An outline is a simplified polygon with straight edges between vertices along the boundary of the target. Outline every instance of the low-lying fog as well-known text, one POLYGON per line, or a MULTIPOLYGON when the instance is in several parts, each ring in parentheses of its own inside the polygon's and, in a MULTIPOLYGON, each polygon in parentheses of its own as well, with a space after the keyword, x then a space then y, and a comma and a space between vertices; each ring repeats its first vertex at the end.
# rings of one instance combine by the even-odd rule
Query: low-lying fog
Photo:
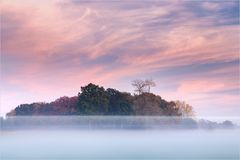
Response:
POLYGON ((72 117, 72 121, 63 120, 55 117, 55 121, 51 118, 41 117, 41 121, 39 121, 40 117, 36 118, 25 117, 23 121, 18 118, 12 119, 7 124, 5 119, 2 123, 2 127, 0 141, 0 159, 3 160, 51 160, 55 159, 68 160, 74 159, 83 160, 91 159, 92 160, 102 159, 120 160, 147 159, 149 160, 154 159, 192 159, 190 160, 199 159, 210 160, 214 159, 239 160, 239 152, 240 140, 239 138, 240 132, 239 128, 232 126, 233 127, 222 128, 222 122, 216 123, 204 120, 204 123, 216 124, 219 128, 208 127, 204 128, 199 127, 200 121, 195 119, 194 127, 186 127, 185 125, 189 124, 193 126, 193 122, 189 120, 181 122, 175 120, 164 119, 164 123, 173 126, 169 128, 156 126, 162 118, 151 118, 146 121, 146 117, 137 119, 135 118, 127 118, 118 120, 109 118, 108 120, 99 118, 91 118, 86 121, 81 120, 82 124, 92 125, 93 128, 81 128, 76 127, 70 128, 65 127, 61 128, 53 126, 59 126, 59 122, 69 125, 74 122, 75 127, 76 117, 72 117), (123 128, 128 124, 132 126, 137 123, 138 127, 132 128, 123 128), (45 128, 43 127, 48 121, 50 125, 45 128), (154 127, 149 127, 149 125, 154 122, 154 127), (179 128, 176 124, 181 124, 179 128), (115 128, 110 127, 114 124, 115 128), (6 125, 13 126, 8 128, 6 125), (33 125, 39 125, 39 128, 33 125), (97 125, 101 126, 103 127, 95 127, 97 125), (22 126, 20 128, 15 126, 22 126), (121 125, 121 127, 115 127, 121 125))

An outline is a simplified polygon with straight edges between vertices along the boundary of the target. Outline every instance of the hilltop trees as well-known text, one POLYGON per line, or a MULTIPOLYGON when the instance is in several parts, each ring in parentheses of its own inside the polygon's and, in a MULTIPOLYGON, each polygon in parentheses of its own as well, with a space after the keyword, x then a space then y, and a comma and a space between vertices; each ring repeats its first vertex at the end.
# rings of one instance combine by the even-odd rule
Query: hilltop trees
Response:
POLYGON ((65 97, 61 97, 57 99, 49 104, 50 108, 52 108, 53 111, 52 111, 54 115, 56 115, 60 113, 62 113, 62 115, 76 115, 77 113, 76 106, 78 99, 76 96, 72 97, 71 97, 63 96, 65 97))
POLYGON ((120 92, 117 90, 109 88, 107 91, 109 98, 109 103, 108 114, 111 115, 132 115, 134 112, 132 107, 131 96, 129 93, 124 93, 120 92))
POLYGON ((81 88, 81 92, 77 96, 73 97, 62 97, 50 103, 40 103, 24 104, 20 105, 13 110, 7 114, 7 116, 22 115, 22 116, 29 115, 146 115, 169 116, 181 116, 186 117, 195 115, 192 107, 184 102, 179 101, 173 102, 169 102, 163 99, 159 96, 148 92, 150 92, 150 87, 155 86, 155 82, 144 80, 146 81, 135 81, 136 87, 139 94, 135 95, 131 95, 130 93, 122 92, 111 88, 105 89, 102 87, 91 83, 81 88))
POLYGON ((160 108, 161 98, 160 96, 156 96, 150 93, 142 93, 142 94, 134 96, 133 105, 135 111, 137 115, 163 115, 163 110, 160 108))
POLYGON ((179 109, 175 108, 175 103, 173 102, 168 102, 162 99, 161 98, 161 97, 152 93, 150 93, 150 88, 156 86, 155 82, 151 79, 148 79, 144 80, 135 80, 132 82, 132 86, 136 89, 134 91, 138 93, 138 94, 134 96, 133 101, 133 107, 136 115, 148 115, 175 116, 179 116, 178 110, 179 109))
POLYGON ((44 102, 27 104, 22 104, 16 107, 15 110, 12 111, 7 114, 7 116, 12 116, 17 115, 21 116, 32 115, 75 115, 77 114, 76 109, 77 101, 77 97, 69 97, 63 96, 65 97, 61 97, 50 103, 42 103, 44 102))
POLYGON ((160 97, 160 96, 155 95, 152 93, 142 93, 144 94, 134 96, 133 105, 134 110, 137 116, 138 115, 149 115, 168 116, 180 116, 179 112, 178 114, 178 109, 175 108, 175 103, 173 102, 168 102, 160 97))
POLYGON ((132 109, 130 100, 126 97, 130 97, 132 95, 125 93, 119 92, 118 90, 112 89, 110 88, 106 90, 102 87, 100 87, 91 83, 84 87, 81 87, 81 93, 79 93, 78 98, 78 106, 79 112, 80 114, 93 115, 129 115, 133 114, 133 109, 132 109))
POLYGON ((33 107, 34 104, 30 105, 26 104, 22 104, 18 106, 15 110, 16 114, 19 115, 29 115, 27 114, 32 113, 34 108, 33 107))
POLYGON ((109 97, 107 93, 103 87, 99 87, 98 85, 95 85, 91 83, 84 87, 81 87, 81 93, 78 94, 78 106, 79 112, 80 114, 93 115, 102 115, 108 112, 109 97))

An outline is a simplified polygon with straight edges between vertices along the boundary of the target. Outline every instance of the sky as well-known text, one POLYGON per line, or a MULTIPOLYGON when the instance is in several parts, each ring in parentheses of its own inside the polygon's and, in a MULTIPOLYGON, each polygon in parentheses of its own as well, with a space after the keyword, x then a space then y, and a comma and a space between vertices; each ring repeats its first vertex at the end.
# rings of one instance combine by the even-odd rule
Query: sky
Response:
POLYGON ((43 0, 39 1, 31 0, 1 0, 0 10, 1 18, 1 100, 0 115, 4 115, 18 105, 24 103, 41 102, 50 102, 62 96, 76 96, 81 87, 91 82, 99 85, 133 93, 131 82, 135 79, 153 79, 158 86, 152 88, 152 92, 167 100, 180 100, 185 101, 194 107, 197 116, 240 116, 239 54, 240 49, 239 44, 239 1, 195 1, 133 0, 129 1, 109 0, 80 0, 43 0))

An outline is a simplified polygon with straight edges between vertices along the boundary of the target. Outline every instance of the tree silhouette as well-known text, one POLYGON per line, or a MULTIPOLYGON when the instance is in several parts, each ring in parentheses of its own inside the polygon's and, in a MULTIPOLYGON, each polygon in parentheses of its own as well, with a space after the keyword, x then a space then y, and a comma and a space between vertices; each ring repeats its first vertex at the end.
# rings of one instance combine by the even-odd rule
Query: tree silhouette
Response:
POLYGON ((155 87, 156 85, 156 83, 151 79, 141 80, 137 79, 133 81, 132 80, 132 85, 135 89, 134 91, 138 93, 139 96, 141 94, 145 92, 151 93, 150 92, 151 87, 155 87))

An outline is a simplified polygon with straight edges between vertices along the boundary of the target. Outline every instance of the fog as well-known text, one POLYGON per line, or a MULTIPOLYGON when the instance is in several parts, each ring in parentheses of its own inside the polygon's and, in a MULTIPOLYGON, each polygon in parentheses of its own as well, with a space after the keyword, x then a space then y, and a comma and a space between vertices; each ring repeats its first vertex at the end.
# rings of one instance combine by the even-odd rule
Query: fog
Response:
POLYGON ((89 130, 100 129, 130 129, 128 130, 137 129, 143 130, 166 129, 221 129, 240 128, 238 123, 239 119, 235 118, 233 122, 222 118, 218 118, 217 121, 211 121, 207 119, 198 118, 194 117, 185 117, 163 116, 12 116, 5 119, 1 118, 1 130, 5 131, 8 130, 36 129, 79 129, 83 130, 85 129, 89 130))
POLYGON ((1 160, 51 160, 55 159, 68 160, 74 159, 93 160, 103 159, 120 160, 147 159, 150 160, 172 159, 176 160, 183 159, 202 159, 206 160, 215 159, 224 159, 228 160, 233 159, 239 160, 239 151, 240 141, 239 139, 240 131, 237 126, 227 127, 222 127, 222 122, 216 123, 205 120, 204 122, 209 122, 212 126, 212 123, 217 126, 211 127, 200 127, 201 120, 195 118, 193 124, 190 118, 179 119, 171 117, 12 117, 1 122, 0 152, 1 160), (139 127, 132 127, 137 124, 139 127), (189 123, 191 127, 187 126, 189 123))

